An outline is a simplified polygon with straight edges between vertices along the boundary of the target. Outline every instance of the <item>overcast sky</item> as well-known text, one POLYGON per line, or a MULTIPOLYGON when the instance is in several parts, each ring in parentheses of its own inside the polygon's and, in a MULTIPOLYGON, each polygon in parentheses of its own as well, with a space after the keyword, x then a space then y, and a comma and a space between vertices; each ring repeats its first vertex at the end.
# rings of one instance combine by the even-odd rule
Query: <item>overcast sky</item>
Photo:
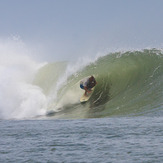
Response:
POLYGON ((100 52, 110 51, 114 49, 157 47, 163 48, 163 0, 0 0, 0 39, 7 38, 14 36, 18 37, 29 46, 35 49, 39 58, 40 57, 44 60, 70 60, 81 56, 94 55, 100 52))

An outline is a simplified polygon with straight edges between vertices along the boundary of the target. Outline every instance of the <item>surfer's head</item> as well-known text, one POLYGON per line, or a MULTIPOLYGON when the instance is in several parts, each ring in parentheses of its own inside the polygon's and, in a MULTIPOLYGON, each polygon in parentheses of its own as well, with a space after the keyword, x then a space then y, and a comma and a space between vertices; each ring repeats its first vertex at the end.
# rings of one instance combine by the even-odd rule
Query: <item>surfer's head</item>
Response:
POLYGON ((90 79, 90 81, 94 81, 95 80, 94 76, 92 76, 88 79, 90 79))
POLYGON ((91 76, 89 79, 90 84, 91 86, 89 87, 94 87, 96 85, 96 81, 94 77, 95 76, 91 76))

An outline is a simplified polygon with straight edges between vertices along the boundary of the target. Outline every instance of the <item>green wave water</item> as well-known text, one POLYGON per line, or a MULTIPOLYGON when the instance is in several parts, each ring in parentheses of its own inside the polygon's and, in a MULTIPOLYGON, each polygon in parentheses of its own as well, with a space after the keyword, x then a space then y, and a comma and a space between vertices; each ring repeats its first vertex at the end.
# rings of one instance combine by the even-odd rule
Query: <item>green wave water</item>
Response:
POLYGON ((49 104, 48 111, 53 112, 52 117, 57 118, 95 118, 99 117, 122 116, 126 116, 148 115, 152 114, 158 115, 162 115, 163 103, 163 54, 161 50, 151 49, 152 50, 132 51, 111 53, 105 56, 100 57, 95 61, 90 63, 86 66, 79 69, 70 75, 65 77, 66 67, 66 63, 60 63, 56 64, 48 65, 42 68, 36 77, 34 83, 40 86, 46 92, 47 96, 51 97, 49 104), (90 99, 87 103, 83 104, 79 102, 80 97, 84 92, 79 88, 79 84, 80 80, 92 74, 94 75, 98 83, 90 99), (65 79, 63 83, 61 79, 65 79), (43 76, 41 78, 37 76, 43 76), (48 83, 46 87, 44 86, 48 83))

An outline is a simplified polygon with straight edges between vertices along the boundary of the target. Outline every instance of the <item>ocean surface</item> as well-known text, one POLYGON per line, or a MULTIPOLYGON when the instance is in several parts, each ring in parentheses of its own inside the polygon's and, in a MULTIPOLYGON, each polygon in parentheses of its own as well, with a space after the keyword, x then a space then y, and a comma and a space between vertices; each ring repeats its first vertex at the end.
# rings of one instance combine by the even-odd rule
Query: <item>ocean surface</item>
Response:
POLYGON ((0 63, 0 162, 30 162, 71 162, 98 162, 111 162, 155 163, 163 163, 163 52, 159 49, 143 49, 145 50, 118 52, 111 53, 92 59, 88 59, 73 63, 65 62, 37 63, 27 57, 17 57, 9 60, 7 59, 0 63), (91 75, 94 75, 98 83, 89 101, 81 104, 79 100, 83 93, 79 86, 80 80, 91 75))
POLYGON ((0 122, 0 162, 6 163, 9 162, 21 163, 26 162, 32 163, 39 162, 51 162, 61 163, 59 162, 75 163, 79 162, 92 163, 98 162, 109 163, 128 163, 163 163, 163 117, 147 117, 141 116, 139 117, 125 117, 105 118, 74 120, 5 120, 0 122))

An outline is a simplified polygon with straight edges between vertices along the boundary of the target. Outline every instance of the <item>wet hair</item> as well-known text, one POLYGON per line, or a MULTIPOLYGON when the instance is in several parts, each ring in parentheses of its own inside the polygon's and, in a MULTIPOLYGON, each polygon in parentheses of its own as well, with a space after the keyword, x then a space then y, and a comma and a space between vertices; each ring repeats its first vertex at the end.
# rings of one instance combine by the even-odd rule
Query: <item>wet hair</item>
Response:
POLYGON ((94 76, 91 76, 90 78, 91 80, 95 80, 94 76))
POLYGON ((92 75, 89 79, 89 83, 87 85, 88 88, 92 88, 96 85, 96 81, 94 77, 92 75))

